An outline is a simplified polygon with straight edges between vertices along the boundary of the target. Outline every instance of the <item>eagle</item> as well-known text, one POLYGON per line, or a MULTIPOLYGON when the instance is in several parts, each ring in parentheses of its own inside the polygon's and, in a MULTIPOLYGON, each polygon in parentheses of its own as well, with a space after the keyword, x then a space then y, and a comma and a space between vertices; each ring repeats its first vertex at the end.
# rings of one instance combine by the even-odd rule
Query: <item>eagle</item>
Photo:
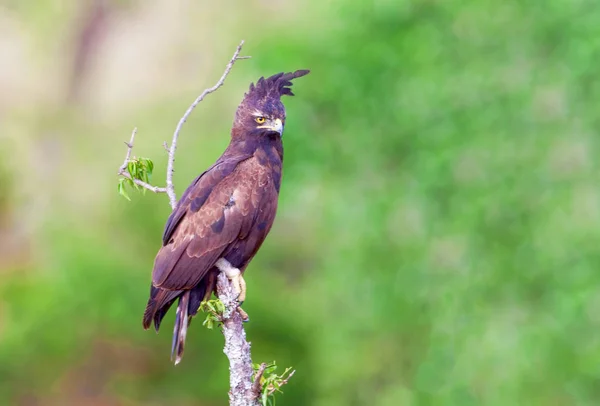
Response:
MULTIPOLYGON (((193 180, 167 220, 162 239, 162 245, 155 258, 149 299, 143 317, 143 328, 148 329, 153 322, 157 333, 163 318, 174 302, 178 300, 171 352, 171 359, 177 364, 182 360, 187 329, 203 300, 208 300, 215 289, 218 272, 223 272, 231 282, 240 304, 244 301, 246 294, 245 282, 242 275, 264 241, 275 220, 282 174, 283 150, 282 138, 286 116, 285 108, 281 101, 283 95, 293 96, 291 80, 308 74, 310 70, 298 70, 290 73, 279 73, 267 78, 262 77, 249 87, 235 113, 229 145, 214 164, 193 180)), ((247 321, 247 316, 240 307, 240 313, 247 321)))

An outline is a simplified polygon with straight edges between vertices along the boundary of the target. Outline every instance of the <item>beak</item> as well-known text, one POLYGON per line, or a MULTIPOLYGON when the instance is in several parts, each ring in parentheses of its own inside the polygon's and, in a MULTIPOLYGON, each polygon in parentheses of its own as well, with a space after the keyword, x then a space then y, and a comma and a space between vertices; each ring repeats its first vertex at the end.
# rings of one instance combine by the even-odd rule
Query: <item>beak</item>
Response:
POLYGON ((276 132, 281 136, 282 136, 283 130, 283 124, 281 120, 279 119, 275 119, 271 124, 271 129, 276 132))
POLYGON ((269 122, 265 125, 256 128, 263 128, 278 133, 281 138, 283 131, 283 123, 280 119, 276 119, 269 122))
POLYGON ((283 124, 280 119, 276 119, 273 126, 274 127, 273 130, 278 132, 280 137, 283 135, 283 124))

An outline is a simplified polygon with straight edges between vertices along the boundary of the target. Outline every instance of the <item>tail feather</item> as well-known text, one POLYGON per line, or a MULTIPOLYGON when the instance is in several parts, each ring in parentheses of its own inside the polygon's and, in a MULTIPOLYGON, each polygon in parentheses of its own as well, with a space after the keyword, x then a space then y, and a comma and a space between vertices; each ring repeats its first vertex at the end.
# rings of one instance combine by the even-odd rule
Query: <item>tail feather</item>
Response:
POLYGON ((187 331, 191 318, 189 315, 189 307, 190 291, 185 291, 179 299, 179 302, 176 313, 176 317, 173 334, 171 356, 171 360, 177 365, 182 359, 187 331))
POLYGON ((165 290, 151 285, 150 296, 144 313, 143 322, 143 328, 148 329, 154 322, 154 328, 158 331, 163 318, 177 299, 179 299, 177 308, 172 341, 171 359, 177 365, 181 360, 183 355, 187 331, 192 319, 199 312, 199 307, 207 292, 211 292, 214 290, 216 281, 216 273, 211 273, 192 289, 184 291, 180 290, 176 291, 165 290))
POLYGON ((158 333, 162 320, 166 314, 170 309, 172 305, 178 297, 175 297, 160 308, 155 313, 153 318, 155 331, 158 333))
POLYGON ((150 292, 150 296, 143 317, 143 325, 144 329, 148 329, 154 320, 155 329, 158 332, 162 319, 173 303, 182 292, 183 291, 170 291, 157 288, 151 285, 150 292))

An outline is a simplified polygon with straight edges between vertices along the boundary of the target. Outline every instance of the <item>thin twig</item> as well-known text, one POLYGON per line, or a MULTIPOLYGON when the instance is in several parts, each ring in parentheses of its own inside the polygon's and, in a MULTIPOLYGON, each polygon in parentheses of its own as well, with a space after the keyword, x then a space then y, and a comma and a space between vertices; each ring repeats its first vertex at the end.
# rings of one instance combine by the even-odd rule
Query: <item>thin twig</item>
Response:
POLYGON ((163 187, 154 186, 138 179, 132 178, 130 174, 126 172, 121 172, 120 175, 126 178, 130 179, 137 185, 154 193, 167 193, 167 189, 163 187))
POLYGON ((131 158, 135 137, 137 133, 137 128, 134 128, 129 143, 126 142, 127 148, 125 159, 122 166, 119 167, 118 174, 133 181, 137 185, 154 193, 167 193, 171 207, 174 210, 177 204, 177 198, 175 193, 173 181, 174 165, 174 157, 177 146, 177 142, 183 123, 185 123, 193 110, 207 95, 214 92, 223 85, 226 78, 229 74, 234 64, 237 60, 250 58, 250 56, 239 56, 244 42, 242 39, 231 59, 226 66, 225 70, 218 82, 212 87, 204 90, 191 105, 180 120, 175 130, 170 148, 165 141, 163 145, 168 153, 168 158, 166 180, 166 187, 160 187, 152 185, 139 179, 135 179, 128 173, 127 168, 131 158))
POLYGON ((121 174, 126 173, 126 170, 131 157, 132 150, 134 145, 134 140, 137 133, 137 127, 135 127, 132 132, 131 137, 129 143, 125 142, 126 146, 127 144, 127 149, 125 159, 122 166, 119 169, 118 174, 121 174))
POLYGON ((229 74, 235 62, 239 59, 245 59, 249 58, 248 56, 244 57, 239 57, 244 41, 242 40, 238 46, 230 61, 228 63, 223 74, 219 80, 214 86, 203 91, 190 106, 180 120, 174 132, 172 141, 170 146, 168 159, 166 187, 172 209, 174 210, 177 204, 177 199, 173 184, 174 162, 174 157, 180 132, 183 125, 187 120, 195 107, 209 94, 214 92, 223 85, 226 78, 229 74))
POLYGON ((134 128, 131 134, 131 139, 124 144, 127 145, 127 151, 125 154, 125 159, 122 164, 119 168, 119 175, 123 176, 124 178, 131 179, 131 181, 137 185, 142 187, 154 193, 167 193, 167 188, 162 187, 154 186, 139 179, 132 178, 127 170, 127 166, 131 160, 131 152, 133 149, 133 143, 135 140, 135 136, 137 133, 137 128, 134 128))
POLYGON ((128 165, 131 160, 132 149, 133 149, 135 137, 137 133, 137 128, 134 128, 129 143, 125 142, 127 149, 125 159, 121 167, 119 167, 118 174, 133 181, 137 185, 146 189, 154 193, 166 193, 167 189, 162 187, 154 186, 150 184, 139 179, 133 178, 127 170, 128 165))
POLYGON ((261 363, 258 370, 257 371, 254 376, 254 381, 252 387, 252 393, 256 398, 260 397, 260 394, 262 390, 261 379, 267 366, 267 364, 265 363, 261 363))
MULTIPOLYGON (((289 373, 288 377, 281 381, 281 382, 279 385, 279 387, 281 387, 288 383, 289 379, 294 375, 296 371, 294 370, 293 370, 289 373)), ((268 392, 269 397, 271 395, 276 391, 279 389, 275 387, 272 387, 268 392)))

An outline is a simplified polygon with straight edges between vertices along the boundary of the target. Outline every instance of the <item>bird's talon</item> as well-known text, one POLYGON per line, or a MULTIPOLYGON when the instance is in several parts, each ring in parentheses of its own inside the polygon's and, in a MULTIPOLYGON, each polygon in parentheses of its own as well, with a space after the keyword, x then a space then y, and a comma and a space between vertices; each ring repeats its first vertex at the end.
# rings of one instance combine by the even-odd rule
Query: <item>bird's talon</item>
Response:
POLYGON ((221 257, 215 264, 218 269, 225 274, 228 279, 229 280, 238 305, 238 311, 244 321, 248 321, 249 319, 247 314, 239 307, 244 303, 246 296, 246 284, 244 279, 239 269, 232 266, 228 261, 221 257))
POLYGON ((238 307, 237 310, 241 317, 243 322, 245 323, 249 321, 249 317, 247 313, 240 307, 238 307))

